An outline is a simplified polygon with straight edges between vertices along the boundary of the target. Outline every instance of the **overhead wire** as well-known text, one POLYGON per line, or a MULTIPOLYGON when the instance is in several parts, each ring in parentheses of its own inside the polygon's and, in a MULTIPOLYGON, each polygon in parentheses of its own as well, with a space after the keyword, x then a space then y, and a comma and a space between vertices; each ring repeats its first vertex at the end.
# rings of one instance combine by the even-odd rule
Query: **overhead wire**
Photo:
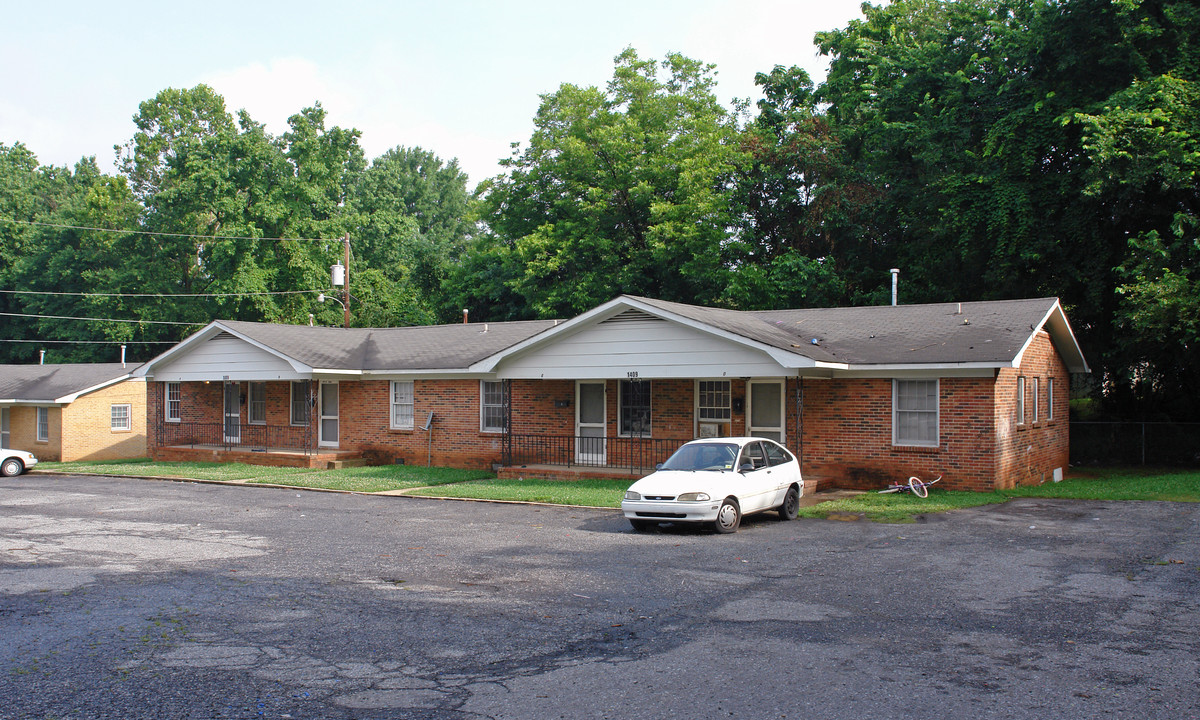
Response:
POLYGON ((133 229, 117 229, 39 222, 0 217, 0 222, 32 226, 89 231, 118 234, 137 234, 153 236, 172 237, 211 240, 271 240, 275 241, 290 240, 309 242, 341 242, 340 238, 270 237, 239 236, 223 235, 206 235, 133 229))

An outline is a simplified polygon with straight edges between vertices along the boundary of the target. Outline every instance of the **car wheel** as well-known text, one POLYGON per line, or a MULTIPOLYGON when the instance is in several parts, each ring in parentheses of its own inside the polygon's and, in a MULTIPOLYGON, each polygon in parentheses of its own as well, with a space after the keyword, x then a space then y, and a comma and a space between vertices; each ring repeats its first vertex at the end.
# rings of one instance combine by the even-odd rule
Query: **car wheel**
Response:
POLYGON ((20 475, 24 470, 24 466, 20 459, 14 458, 10 458, 5 460, 0 466, 0 475, 7 477, 20 475))
POLYGON ((654 528, 659 524, 649 521, 643 520, 631 519, 630 523, 634 531, 641 532, 645 532, 654 528))
POLYGON ((732 533, 736 532, 740 524, 741 516, 740 506, 735 498, 727 498, 722 502, 713 525, 716 532, 722 534, 732 533))
POLYGON ((778 509, 780 519, 784 521, 790 521, 796 519, 798 513, 800 497, 799 491, 794 485, 788 489, 783 502, 778 509))

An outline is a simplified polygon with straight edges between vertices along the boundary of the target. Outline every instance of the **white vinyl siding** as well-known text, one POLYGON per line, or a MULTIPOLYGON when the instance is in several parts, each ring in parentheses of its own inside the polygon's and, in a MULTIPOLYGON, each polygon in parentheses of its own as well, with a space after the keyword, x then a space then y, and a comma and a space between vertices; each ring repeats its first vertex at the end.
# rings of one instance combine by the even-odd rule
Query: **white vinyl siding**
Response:
POLYGON ((127 432, 131 430, 131 404, 114 404, 110 406, 110 427, 112 432, 127 432))
POLYGON ((414 381, 391 381, 391 421, 390 428, 395 429, 414 429, 414 381))
POLYGON ((893 380, 893 445, 935 447, 939 446, 939 380, 900 380, 893 380))

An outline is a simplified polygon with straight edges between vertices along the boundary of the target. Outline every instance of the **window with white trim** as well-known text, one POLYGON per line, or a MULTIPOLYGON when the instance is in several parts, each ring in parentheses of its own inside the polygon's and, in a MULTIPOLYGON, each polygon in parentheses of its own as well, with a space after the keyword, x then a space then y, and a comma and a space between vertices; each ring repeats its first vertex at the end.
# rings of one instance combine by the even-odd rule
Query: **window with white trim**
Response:
POLYGON ((724 380, 696 380, 696 437, 704 437, 729 434, 721 428, 728 425, 731 419, 731 382, 724 380))
POLYGON ((1023 375, 1017 378, 1017 424, 1020 425, 1024 424, 1026 420, 1026 379, 1023 375))
POLYGON ((1037 423, 1039 419, 1039 378, 1035 377, 1032 380, 1032 386, 1030 396, 1031 401, 1030 406, 1031 415, 1030 416, 1032 423, 1037 423))
POLYGON ((1054 420, 1054 378, 1048 376, 1046 386, 1046 420, 1050 421, 1054 420))
POLYGON ((247 419, 249 424, 266 425, 266 382, 248 382, 248 415, 247 419))
POLYGON ((390 428, 395 429, 414 429, 414 381, 391 381, 390 403, 391 413, 390 428))
POLYGON ((167 382, 165 385, 165 420, 169 422, 179 422, 181 419, 181 382, 167 382))
POLYGON ((290 386, 290 425, 303 426, 309 424, 312 398, 310 396, 310 383, 306 381, 291 381, 290 386))
POLYGON ((939 380, 906 380, 894 379, 893 384, 893 445, 900 445, 935 447, 939 446, 939 380))
POLYGON ((651 382, 647 380, 624 380, 619 382, 618 416, 619 420, 618 435, 626 437, 651 437, 651 382))
POLYGON ((36 439, 40 442, 47 442, 49 438, 49 430, 48 407, 38 407, 36 410, 36 439))
POLYGON ((480 387, 481 393, 481 423, 480 428, 482 432, 504 432, 507 428, 506 406, 507 385, 502 381, 481 381, 480 387))
POLYGON ((112 404, 110 407, 110 429, 114 432, 127 432, 131 430, 131 404, 112 404))

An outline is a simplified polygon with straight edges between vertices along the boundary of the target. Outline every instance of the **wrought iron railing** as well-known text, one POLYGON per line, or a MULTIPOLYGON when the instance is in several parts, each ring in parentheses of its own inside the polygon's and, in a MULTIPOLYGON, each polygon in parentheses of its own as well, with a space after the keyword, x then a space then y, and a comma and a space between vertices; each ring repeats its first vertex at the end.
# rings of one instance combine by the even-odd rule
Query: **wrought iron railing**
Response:
POLYGON ((639 437, 612 437, 606 438, 560 435, 523 435, 511 434, 506 437, 503 464, 513 466, 542 464, 547 465, 616 468, 635 470, 647 470, 664 461, 687 440, 683 439, 663 439, 639 437))
POLYGON ((315 451, 312 426, 287 426, 252 424, 238 424, 215 422, 174 422, 158 421, 157 426, 157 438, 159 447, 215 447, 226 450, 302 452, 307 455, 315 451))

